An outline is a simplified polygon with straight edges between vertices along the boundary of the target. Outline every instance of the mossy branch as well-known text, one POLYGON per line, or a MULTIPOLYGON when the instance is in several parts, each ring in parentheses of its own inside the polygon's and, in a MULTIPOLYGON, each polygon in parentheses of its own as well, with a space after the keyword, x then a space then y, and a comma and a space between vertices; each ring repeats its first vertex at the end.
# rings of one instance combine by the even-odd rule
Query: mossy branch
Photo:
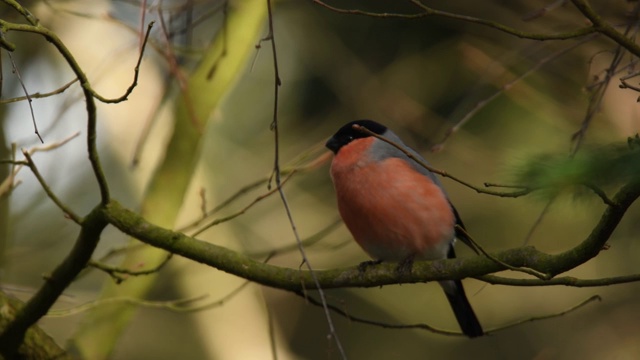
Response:
MULTIPOLYGON (((23 343, 18 350, 15 358, 22 359, 54 359, 63 360, 72 359, 50 336, 37 326, 33 326, 27 332, 23 343)), ((0 331, 4 330, 8 324, 12 322, 16 313, 24 307, 24 303, 0 291, 0 331)))
MULTIPOLYGON (((247 256, 220 246, 199 240, 189 236, 153 225, 134 212, 123 207, 113 200, 106 208, 105 213, 107 221, 125 233, 146 243, 260 284, 289 291, 302 291, 316 286, 310 272, 297 269, 280 267, 263 263, 247 256)), ((325 289, 347 287, 372 287, 402 283, 413 283, 481 276, 505 270, 505 266, 487 257, 479 256, 471 258, 417 262, 410 273, 399 274, 396 270, 397 264, 382 264, 369 268, 363 273, 357 266, 327 270, 314 270, 321 287, 325 289)), ((601 218, 587 238, 576 246, 562 253, 551 255, 529 246, 512 249, 490 254, 495 258, 513 267, 525 267, 554 276, 574 268, 597 256, 623 217, 627 209, 640 195, 640 182, 636 181, 625 186, 614 196, 613 201, 616 205, 607 206, 601 218)), ((535 285, 558 285, 552 280, 536 279, 535 285)), ((563 284, 580 286, 580 279, 563 284)), ((606 280, 599 280, 599 285, 606 285, 606 280)))
POLYGON ((62 293, 84 268, 90 259, 98 243, 101 234, 107 223, 101 206, 96 208, 83 219, 81 225, 81 230, 72 249, 68 255, 62 262, 50 275, 46 276, 44 284, 26 304, 16 312, 15 319, 5 328, 0 336, 0 353, 6 358, 11 359, 15 358, 19 346, 23 341, 28 329, 44 316, 62 293))

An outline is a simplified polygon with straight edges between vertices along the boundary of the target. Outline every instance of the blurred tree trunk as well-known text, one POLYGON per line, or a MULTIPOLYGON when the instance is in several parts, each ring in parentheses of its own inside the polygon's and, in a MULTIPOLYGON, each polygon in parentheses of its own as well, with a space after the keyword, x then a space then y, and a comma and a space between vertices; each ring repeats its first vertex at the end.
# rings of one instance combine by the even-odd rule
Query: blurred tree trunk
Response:
MULTIPOLYGON (((60 346, 59 347, 51 337, 36 325, 31 327, 27 332, 23 343, 19 349, 19 359, 57 359, 61 360, 72 359, 60 346)), ((13 316, 24 304, 16 299, 11 297, 0 291, 0 307, 2 310, 0 313, 0 331, 4 330, 8 323, 13 320, 13 316)))
MULTIPOLYGON (((202 136, 208 121, 222 98, 232 87, 244 68, 249 56, 255 48, 266 14, 266 4, 259 0, 231 2, 227 20, 226 34, 220 32, 195 71, 189 76, 186 89, 180 93, 176 108, 174 129, 164 157, 149 185, 142 204, 141 214, 150 221, 161 226, 173 228, 198 162, 202 136)), ((88 314, 72 342, 77 351, 86 359, 104 359, 109 357, 120 335, 129 324, 136 309, 129 305, 110 305, 96 308, 88 314)), ((122 297, 142 298, 151 288, 157 276, 132 277, 117 286, 109 279, 103 290, 101 298, 122 297)), ((167 253, 156 248, 146 247, 145 249, 128 254, 120 266, 133 269, 143 263, 145 268, 162 262, 167 253)))

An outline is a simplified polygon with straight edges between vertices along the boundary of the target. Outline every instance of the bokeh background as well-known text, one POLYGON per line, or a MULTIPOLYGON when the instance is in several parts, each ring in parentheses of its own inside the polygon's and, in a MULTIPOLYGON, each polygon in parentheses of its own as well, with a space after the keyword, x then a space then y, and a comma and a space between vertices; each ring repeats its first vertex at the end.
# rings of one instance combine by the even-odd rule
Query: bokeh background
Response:
MULTIPOLYGON (((362 117, 384 122, 437 167, 479 186, 484 182, 509 183, 529 157, 539 154, 568 154, 587 109, 589 85, 602 74, 612 59, 613 43, 597 37, 559 56, 552 55, 576 44, 576 40, 540 42, 520 39, 477 24, 435 17, 415 19, 380 18, 336 13, 309 1, 275 1, 273 22, 281 81, 279 104, 280 160, 286 170, 323 156, 322 143, 343 123, 362 117), (502 91, 445 142, 439 152, 430 152, 454 124, 497 91, 502 91), (504 90, 499 89, 543 62, 538 70, 504 90)), ((236 0, 227 4, 214 1, 21 1, 67 44, 99 93, 111 98, 121 95, 131 82, 141 40, 141 21, 157 20, 142 63, 138 87, 125 103, 99 105, 99 151, 115 198, 134 209, 144 208, 145 191, 161 161, 175 150, 168 145, 186 91, 215 37, 236 41, 234 25, 224 19, 257 6, 249 50, 218 101, 210 106, 200 141, 192 144, 199 153, 173 227, 179 228, 201 217, 202 196, 210 209, 249 184, 270 176, 274 157, 273 111, 274 68, 267 28, 265 1, 236 0), (143 136, 143 147, 138 165, 131 164, 143 136)), ((143 299, 162 301, 208 296, 192 303, 205 308, 185 313, 141 306, 116 332, 84 342, 76 340, 93 328, 110 325, 116 318, 91 316, 94 307, 66 311, 99 298, 114 281, 96 270, 83 275, 58 302, 55 313, 39 323, 61 343, 88 358, 137 359, 338 359, 339 353, 329 338, 323 310, 290 293, 251 284, 220 304, 216 304, 245 281, 184 259, 174 258, 156 274, 145 278, 152 286, 143 299)), ((531 318, 560 312, 598 293, 603 300, 561 317, 522 324, 479 339, 445 337, 418 330, 392 330, 355 323, 334 314, 332 318, 349 359, 475 358, 480 359, 633 359, 640 356, 640 285, 628 284, 597 288, 491 286, 469 278, 463 283, 483 326, 489 330, 531 318)), ((67 253, 78 230, 47 198, 31 174, 25 168, 18 173, 19 186, 0 199, 1 275, 3 290, 26 300, 67 253)), ((86 158, 84 101, 76 84, 62 94, 33 101, 35 117, 46 144, 59 141, 80 130, 81 136, 55 151, 38 153, 34 159, 54 191, 81 215, 94 207, 99 195, 86 158)), ((305 248, 311 265, 317 269, 351 266, 367 259, 338 220, 327 161, 296 174, 284 187, 302 239, 324 231, 320 240, 305 248)), ((438 285, 432 283, 367 289, 327 290, 328 301, 355 316, 395 324, 425 323, 454 331, 458 326, 438 285)), ((486 250, 495 251, 522 246, 549 199, 536 195, 515 199, 485 196, 446 179, 443 183, 471 233, 486 250)), ((199 234, 199 238, 265 259, 271 250, 292 247, 296 241, 277 193, 259 202, 245 214, 199 234)), ((556 198, 528 241, 544 252, 558 253, 582 241, 600 217, 605 206, 594 196, 556 198)), ((569 3, 528 22, 525 18, 548 4, 542 1, 497 1, 478 3, 455 1, 435 4, 439 9, 489 19, 529 31, 545 33, 565 31, 586 25, 569 3)), ((11 33, 9 38, 19 46, 13 57, 28 92, 48 92, 74 78, 53 48, 36 35, 11 33)), ((587 130, 585 145, 622 142, 639 131, 637 94, 613 84, 604 97, 602 110, 587 130)), ((638 272, 638 211, 633 207, 612 237, 609 249, 567 275, 590 279, 638 272)), ((11 158, 11 142, 19 149, 38 146, 26 101, 0 105, 2 158, 11 158)), ((340 8, 395 13, 417 13, 410 1, 342 1, 340 8)), ((592 1, 595 8, 613 24, 623 24, 635 2, 592 1)), ((2 99, 24 95, 4 50, 2 56, 2 99)), ((214 218, 234 214, 269 189, 265 181, 220 211, 214 218)), ((105 232, 95 259, 130 241, 112 227, 105 232)), ((297 268, 302 258, 294 247, 269 259, 272 264, 297 268)), ((0 2, 0 19, 20 22, 13 10, 0 2)), ((101 303, 96 308, 110 308, 117 313, 134 309, 132 305, 101 303)), ((139 246, 108 260, 113 264, 146 248, 139 246)), ((191 97, 205 103, 210 94, 192 88, 191 97)), ((458 256, 473 256, 464 246, 458 246, 458 256)), ((155 266, 142 260, 135 264, 140 268, 155 266)), ((133 288, 140 278, 124 282, 133 288)))

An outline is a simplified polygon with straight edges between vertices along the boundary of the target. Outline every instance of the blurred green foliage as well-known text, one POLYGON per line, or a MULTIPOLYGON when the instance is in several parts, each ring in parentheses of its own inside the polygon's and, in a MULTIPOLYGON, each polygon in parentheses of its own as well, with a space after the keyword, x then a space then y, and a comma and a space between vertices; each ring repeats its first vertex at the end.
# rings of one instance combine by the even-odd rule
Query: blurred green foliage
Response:
POLYGON ((622 143, 599 146, 588 145, 582 148, 574 155, 564 154, 540 154, 524 161, 514 169, 514 184, 532 189, 548 197, 553 197, 561 193, 568 193, 578 196, 592 191, 586 186, 594 186, 605 189, 611 189, 632 181, 637 181, 640 176, 640 139, 637 134, 635 137, 630 137, 626 143, 622 143))

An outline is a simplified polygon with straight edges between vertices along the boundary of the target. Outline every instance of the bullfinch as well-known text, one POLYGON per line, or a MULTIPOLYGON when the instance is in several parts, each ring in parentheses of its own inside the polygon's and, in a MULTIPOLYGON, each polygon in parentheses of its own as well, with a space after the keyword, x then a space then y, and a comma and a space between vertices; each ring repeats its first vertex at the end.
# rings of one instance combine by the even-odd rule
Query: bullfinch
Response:
MULTIPOLYGON (((450 202, 437 177, 392 145, 357 129, 353 125, 359 125, 401 146, 417 158, 424 161, 416 152, 405 145, 397 135, 383 125, 371 120, 357 120, 344 125, 326 142, 326 147, 334 153, 330 171, 336 194, 339 212, 345 224, 358 244, 376 261, 410 262, 414 260, 430 260, 454 258, 455 225, 463 226, 457 212, 450 202)), ((482 336, 484 332, 467 298, 460 280, 449 280, 439 282, 445 293, 463 333, 471 338, 482 336)))

